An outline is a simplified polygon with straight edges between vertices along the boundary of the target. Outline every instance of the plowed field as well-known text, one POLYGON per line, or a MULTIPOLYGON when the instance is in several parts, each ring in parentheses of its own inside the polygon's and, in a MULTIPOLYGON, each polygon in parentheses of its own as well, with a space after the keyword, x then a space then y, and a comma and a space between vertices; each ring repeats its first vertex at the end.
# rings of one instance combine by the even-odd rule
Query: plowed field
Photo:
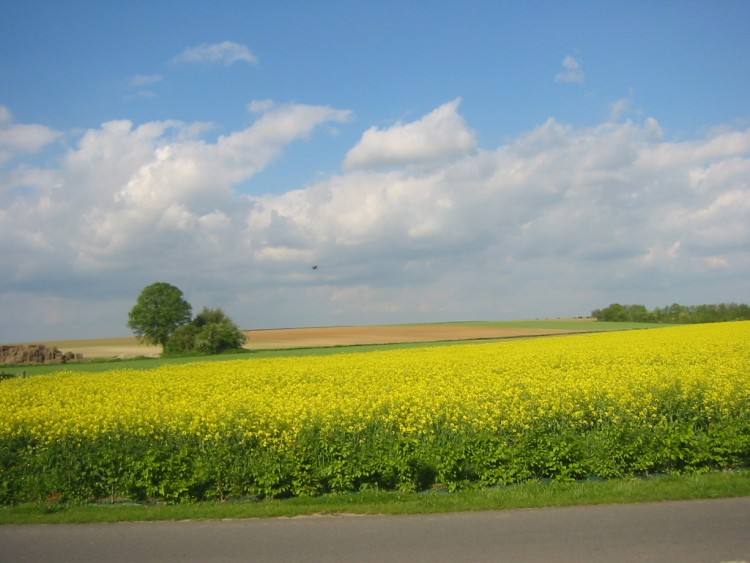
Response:
POLYGON ((408 325, 388 326, 332 327, 247 331, 249 339, 246 347, 253 349, 334 346, 341 345, 386 344, 393 343, 471 340, 535 336, 572 332, 567 330, 551 329, 493 327, 470 326, 455 324, 445 325, 408 325))

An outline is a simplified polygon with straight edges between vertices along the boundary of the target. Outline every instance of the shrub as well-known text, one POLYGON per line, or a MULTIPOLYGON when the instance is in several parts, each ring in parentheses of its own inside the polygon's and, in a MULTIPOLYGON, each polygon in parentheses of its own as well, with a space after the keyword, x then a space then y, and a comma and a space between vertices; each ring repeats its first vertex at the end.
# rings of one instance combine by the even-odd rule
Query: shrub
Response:
POLYGON ((221 309, 212 309, 204 308, 190 324, 182 326, 175 331, 165 347, 165 352, 173 354, 196 351, 205 354, 217 354, 227 350, 242 348, 247 338, 237 326, 221 309))

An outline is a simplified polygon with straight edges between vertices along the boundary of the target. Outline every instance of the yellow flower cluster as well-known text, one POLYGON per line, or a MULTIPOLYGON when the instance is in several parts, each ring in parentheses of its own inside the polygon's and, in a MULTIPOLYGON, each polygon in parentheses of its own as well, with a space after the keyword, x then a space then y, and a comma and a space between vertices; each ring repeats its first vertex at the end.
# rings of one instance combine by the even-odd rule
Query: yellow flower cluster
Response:
POLYGON ((0 386, 0 439, 26 434, 45 444, 62 438, 130 435, 153 436, 167 432, 195 436, 209 442, 231 433, 254 439, 261 445, 282 448, 293 442, 302 428, 314 426, 325 431, 363 432, 374 424, 416 438, 439 429, 443 431, 520 432, 541 420, 558 421, 572 427, 588 428, 622 422, 657 424, 670 416, 670 404, 682 409, 686 403, 711 419, 733 416, 750 405, 750 322, 739 322, 465 345, 459 345, 295 358, 255 359, 170 365, 147 371, 119 370, 97 373, 66 373, 5 381, 0 386))

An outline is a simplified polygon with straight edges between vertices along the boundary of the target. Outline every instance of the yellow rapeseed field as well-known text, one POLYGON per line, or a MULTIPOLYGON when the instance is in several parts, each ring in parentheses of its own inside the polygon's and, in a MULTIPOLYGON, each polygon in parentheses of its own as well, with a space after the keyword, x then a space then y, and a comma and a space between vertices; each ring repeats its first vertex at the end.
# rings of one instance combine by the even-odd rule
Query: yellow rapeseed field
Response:
MULTIPOLYGON (((395 438, 389 455, 408 450, 402 471, 429 472, 428 481, 445 480, 460 466, 463 477, 487 482, 487 467, 504 462, 488 460, 487 439, 504 447, 517 465, 521 444, 525 449, 559 431, 561 442, 545 442, 548 451, 566 443, 569 460, 551 454, 547 461, 529 460, 519 477, 543 476, 545 466, 555 476, 550 459, 584 466, 591 437, 606 429, 607 438, 596 447, 624 438, 624 429, 680 428, 665 434, 679 448, 702 448, 707 465, 739 462, 743 452, 718 455, 727 440, 740 450, 746 446, 735 435, 750 413, 750 321, 512 341, 298 358, 255 359, 170 365, 147 371, 119 370, 97 373, 66 373, 0 382, 0 446, 12 451, 0 469, 12 474, 22 446, 38 457, 48 446, 66 444, 74 456, 75 444, 97 444, 118 459, 117 443, 155 444, 168 437, 196 450, 195 460, 218 444, 236 452, 226 455, 234 461, 264 452, 283 463, 330 464, 335 458, 349 467, 356 463, 346 456, 366 456, 361 449, 379 443, 375 431, 395 438), (441 465, 440 458, 459 450, 461 454, 450 470, 441 465), (319 446, 328 450, 309 453, 319 446)), ((631 434, 628 456, 643 455, 645 436, 631 434)), ((318 480, 325 481, 328 469, 308 469, 318 480)), ((345 481, 351 486, 363 486, 366 476, 345 481)), ((676 454, 670 463, 678 465, 683 454, 676 454)), ((312 491, 328 490, 331 486, 315 485, 312 491)), ((294 468, 286 470, 299 477, 299 468, 294 468)), ((244 479, 254 473, 246 467, 244 479)))

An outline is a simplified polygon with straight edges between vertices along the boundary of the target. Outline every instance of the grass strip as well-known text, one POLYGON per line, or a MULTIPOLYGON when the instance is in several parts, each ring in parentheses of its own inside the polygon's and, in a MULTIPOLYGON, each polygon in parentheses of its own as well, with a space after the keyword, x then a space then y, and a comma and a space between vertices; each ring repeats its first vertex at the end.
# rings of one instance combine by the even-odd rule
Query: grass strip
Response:
POLYGON ((290 517, 327 514, 417 514, 607 504, 736 497, 750 495, 750 471, 744 469, 709 473, 673 476, 652 476, 647 478, 615 480, 591 480, 572 482, 553 482, 533 481, 511 486, 461 491, 452 493, 439 489, 416 493, 369 491, 351 494, 277 500, 212 502, 170 505, 151 505, 131 503, 110 503, 75 505, 60 505, 44 503, 0 507, 0 524, 43 524, 175 520, 194 520, 290 517))

